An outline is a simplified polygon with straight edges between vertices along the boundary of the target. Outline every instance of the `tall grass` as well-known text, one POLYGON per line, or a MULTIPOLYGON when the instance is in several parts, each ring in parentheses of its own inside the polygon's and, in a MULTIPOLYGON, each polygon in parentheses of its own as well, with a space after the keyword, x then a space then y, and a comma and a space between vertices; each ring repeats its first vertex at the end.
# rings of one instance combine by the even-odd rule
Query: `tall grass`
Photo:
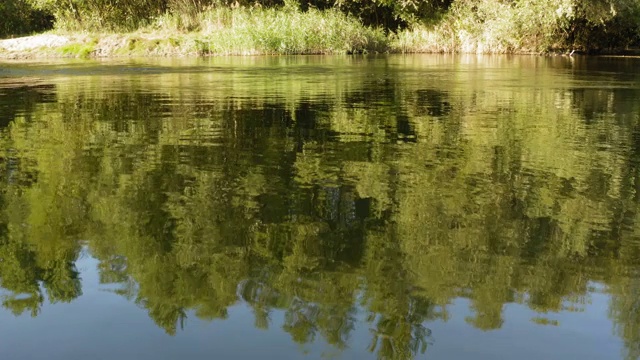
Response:
POLYGON ((184 14, 166 14, 158 18, 149 29, 154 31, 177 33, 192 32, 186 41, 187 46, 201 54, 333 54, 378 52, 387 50, 387 39, 382 29, 364 26, 359 20, 333 9, 322 11, 311 9, 305 13, 293 7, 275 8, 238 8, 216 7, 188 16, 184 14))

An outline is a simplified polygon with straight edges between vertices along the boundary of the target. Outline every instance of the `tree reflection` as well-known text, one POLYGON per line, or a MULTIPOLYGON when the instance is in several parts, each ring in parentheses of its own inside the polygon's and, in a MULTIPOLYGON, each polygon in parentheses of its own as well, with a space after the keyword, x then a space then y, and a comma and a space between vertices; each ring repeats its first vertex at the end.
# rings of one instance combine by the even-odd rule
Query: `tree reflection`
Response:
MULTIPOLYGON (((382 83, 360 78, 336 81, 336 88, 323 92, 295 79, 258 90, 230 74, 189 78, 195 88, 215 79, 239 96, 230 97, 216 87, 193 93, 171 85, 163 90, 122 77, 119 93, 102 91, 100 87, 57 88, 58 103, 36 103, 25 116, 16 111, 0 139, 0 281, 3 306, 16 314, 38 315, 43 300, 69 302, 82 294, 76 263, 83 239, 99 262, 100 282, 121 285, 116 292, 138 303, 170 335, 182 328, 189 310, 204 319, 225 319, 228 308, 240 300, 252 307, 256 328, 269 329, 275 309, 284 312, 284 329, 295 342, 308 343, 320 337, 340 350, 347 346, 359 314, 365 313, 371 333, 370 351, 382 359, 408 359, 425 352, 432 341, 428 322, 451 317, 446 307, 457 297, 469 298, 472 314, 465 320, 473 326, 487 331, 503 326, 505 304, 518 302, 540 312, 580 309, 593 281, 605 284, 612 297, 610 314, 632 360, 640 354, 640 318, 637 277, 640 255, 638 145, 638 92, 549 89, 540 92, 511 88, 490 96, 459 81, 444 82, 441 90, 408 81, 404 73, 375 68, 384 75, 382 83), (179 103, 167 106, 166 98, 183 98, 179 103)), ((167 84, 186 82, 185 74, 167 74, 167 84)), ((571 75, 550 72, 542 75, 548 81, 571 75)))

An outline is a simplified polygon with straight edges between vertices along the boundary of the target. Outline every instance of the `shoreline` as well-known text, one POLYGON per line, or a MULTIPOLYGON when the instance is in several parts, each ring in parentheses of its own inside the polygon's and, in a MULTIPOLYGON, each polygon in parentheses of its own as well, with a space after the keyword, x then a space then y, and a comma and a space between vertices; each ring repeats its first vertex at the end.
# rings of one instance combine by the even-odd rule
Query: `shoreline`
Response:
POLYGON ((152 34, 66 34, 45 33, 0 40, 0 59, 5 60, 77 59, 148 57, 172 57, 199 56, 195 52, 191 53, 178 46, 166 46, 165 42, 171 42, 169 37, 162 37, 152 34))
POLYGON ((290 52, 264 51, 249 48, 240 50, 219 52, 202 50, 202 39, 216 34, 186 33, 172 36, 161 32, 141 32, 118 34, 59 34, 52 32, 0 40, 0 60, 34 60, 57 59, 98 59, 121 58, 148 58, 159 57, 166 58, 224 56, 289 55, 334 55, 371 53, 396 54, 437 54, 441 53, 454 54, 498 55, 570 56, 577 55, 623 57, 640 57, 640 49, 627 49, 614 51, 593 53, 576 52, 572 54, 565 52, 502 52, 454 51, 450 52, 438 51, 403 51, 398 49, 388 48, 383 51, 354 51, 330 49, 318 49, 311 51, 290 52))
MULTIPOLYGON (((365 50, 325 49, 311 49, 298 52, 282 51, 265 51, 252 48, 216 52, 201 48, 203 43, 199 38, 212 35, 198 36, 202 34, 182 34, 178 37, 152 33, 104 34, 88 35, 84 34, 60 35, 48 33, 0 40, 0 60, 29 60, 74 58, 79 59, 134 58, 147 57, 191 57, 224 56, 286 55, 333 55, 370 53, 365 50)), ((387 51, 372 51, 372 53, 398 53, 387 51)))
MULTIPOLYGON (((159 57, 166 58, 251 55, 334 55, 357 54, 456 54, 565 56, 584 55, 640 56, 640 20, 633 22, 628 13, 593 19, 584 14, 577 16, 570 7, 542 4, 530 0, 509 4, 497 1, 471 2, 454 0, 450 5, 437 11, 427 8, 413 9, 361 8, 357 6, 353 9, 327 3, 327 7, 304 7, 308 1, 285 0, 283 5, 250 1, 240 4, 200 6, 195 2, 186 8, 168 9, 153 3, 141 3, 135 15, 115 10, 105 12, 87 2, 77 1, 83 11, 72 14, 57 7, 49 8, 51 22, 47 32, 32 25, 29 36, 0 40, 0 59, 24 60, 78 58, 90 59, 159 57)), ((14 23, 9 27, 4 25, 0 35, 27 32, 14 23)), ((422 3, 427 0, 410 0, 422 3)))

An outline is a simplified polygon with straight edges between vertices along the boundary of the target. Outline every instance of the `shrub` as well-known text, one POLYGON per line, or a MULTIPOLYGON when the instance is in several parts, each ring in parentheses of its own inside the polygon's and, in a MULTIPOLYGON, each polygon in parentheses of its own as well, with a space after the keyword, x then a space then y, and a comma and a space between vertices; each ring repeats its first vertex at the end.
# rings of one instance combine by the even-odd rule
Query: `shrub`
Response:
POLYGON ((28 3, 23 0, 12 0, 10 1, 1 1, 0 4, 0 30, 0 38, 11 36, 18 35, 47 30, 53 28, 53 18, 51 14, 47 12, 35 9, 28 3))
POLYGON ((399 51, 426 51, 488 53, 537 52, 576 50, 592 51, 596 50, 621 48, 637 42, 639 38, 640 12, 640 4, 632 0, 613 0, 604 2, 569 0, 519 0, 511 1, 489 0, 458 0, 453 3, 444 17, 436 23, 429 26, 414 26, 409 29, 401 31, 393 38, 392 49, 399 51))

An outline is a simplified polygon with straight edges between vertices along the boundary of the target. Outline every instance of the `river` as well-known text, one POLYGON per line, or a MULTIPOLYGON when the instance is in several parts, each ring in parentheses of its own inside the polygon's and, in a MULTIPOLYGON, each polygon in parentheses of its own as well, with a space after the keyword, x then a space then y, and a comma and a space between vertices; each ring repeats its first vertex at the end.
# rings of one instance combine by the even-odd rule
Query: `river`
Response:
POLYGON ((225 57, 197 59, 98 60, 0 63, 0 359, 35 360, 115 359, 122 360, 201 359, 609 359, 634 360, 640 358, 640 59, 591 57, 396 55, 390 56, 225 57))

